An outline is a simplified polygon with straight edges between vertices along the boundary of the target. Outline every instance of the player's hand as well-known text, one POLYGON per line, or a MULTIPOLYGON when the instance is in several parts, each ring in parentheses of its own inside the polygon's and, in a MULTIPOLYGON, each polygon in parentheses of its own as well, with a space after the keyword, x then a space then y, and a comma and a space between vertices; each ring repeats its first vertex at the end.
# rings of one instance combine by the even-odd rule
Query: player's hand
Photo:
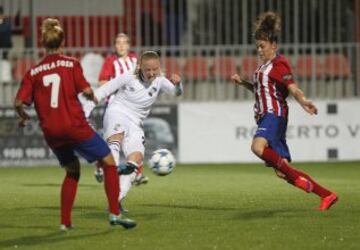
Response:
POLYGON ((239 74, 235 73, 237 74, 233 74, 231 77, 231 81, 235 84, 241 84, 242 80, 239 74))
POLYGON ((175 85, 177 85, 181 82, 181 78, 180 76, 176 74, 172 74, 169 80, 175 85))
POLYGON ((23 109, 20 114, 20 118, 21 118, 19 122, 18 121, 18 126, 21 127, 25 127, 26 123, 26 121, 30 119, 30 117, 23 109))
POLYGON ((25 127, 26 123, 26 121, 30 119, 30 117, 24 109, 24 107, 22 101, 18 100, 16 100, 15 107, 17 113, 20 118, 20 122, 19 120, 18 125, 20 127, 25 127))
POLYGON ((317 114, 318 112, 318 110, 316 106, 315 106, 311 100, 309 100, 305 99, 302 104, 303 109, 308 113, 312 115, 317 114))
POLYGON ((18 123, 18 126, 22 128, 26 126, 26 121, 30 119, 26 119, 22 118, 21 119, 18 123))
POLYGON ((91 87, 88 87, 84 89, 82 93, 83 93, 83 95, 86 99, 90 101, 94 101, 95 96, 93 91, 91 87))

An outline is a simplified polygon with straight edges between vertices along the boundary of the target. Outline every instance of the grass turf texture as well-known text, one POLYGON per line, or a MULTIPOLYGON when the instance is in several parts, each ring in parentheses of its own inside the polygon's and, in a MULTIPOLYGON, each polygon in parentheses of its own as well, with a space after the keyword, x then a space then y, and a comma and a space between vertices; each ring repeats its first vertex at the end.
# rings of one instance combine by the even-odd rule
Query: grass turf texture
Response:
POLYGON ((94 167, 83 167, 78 193, 73 212, 74 231, 59 233, 59 192, 64 173, 59 167, 11 168, 0 168, 0 249, 156 249, 323 249, 360 249, 360 181, 360 163, 329 163, 325 164, 296 164, 296 167, 307 172, 322 184, 336 191, 340 197, 340 201, 331 209, 324 213, 314 210, 319 204, 319 198, 312 194, 308 194, 291 186, 276 177, 271 169, 256 165, 178 165, 170 176, 158 177, 146 170, 146 174, 151 178, 149 184, 133 188, 124 204, 130 211, 130 217, 138 221, 138 226, 131 230, 126 230, 121 227, 110 227, 107 220, 106 201, 102 185, 95 182, 93 175, 94 167))

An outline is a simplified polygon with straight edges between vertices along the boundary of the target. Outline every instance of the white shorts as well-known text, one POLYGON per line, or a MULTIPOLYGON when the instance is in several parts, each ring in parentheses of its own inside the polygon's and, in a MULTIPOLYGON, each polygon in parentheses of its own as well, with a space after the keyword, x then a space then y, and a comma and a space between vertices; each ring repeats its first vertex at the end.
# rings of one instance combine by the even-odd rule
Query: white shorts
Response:
POLYGON ((129 155, 134 152, 140 152, 144 155, 145 148, 144 145, 145 140, 144 133, 143 129, 139 125, 135 123, 127 116, 115 108, 109 107, 106 110, 104 117, 104 138, 107 140, 110 136, 121 133, 124 133, 124 138, 122 142, 122 150, 126 158, 129 155))

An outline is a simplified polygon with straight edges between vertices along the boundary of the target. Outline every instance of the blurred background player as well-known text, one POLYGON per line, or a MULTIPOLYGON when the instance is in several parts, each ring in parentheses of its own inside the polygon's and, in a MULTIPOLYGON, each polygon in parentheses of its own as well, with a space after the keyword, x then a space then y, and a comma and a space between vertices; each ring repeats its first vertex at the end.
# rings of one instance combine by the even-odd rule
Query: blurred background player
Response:
POLYGON ((286 134, 288 118, 288 106, 286 100, 289 92, 307 113, 312 115, 317 113, 317 108, 311 101, 306 99, 302 90, 295 84, 289 63, 283 56, 277 53, 278 48, 277 43, 280 30, 281 21, 279 16, 272 12, 267 12, 259 16, 255 24, 255 29, 254 33, 258 55, 262 64, 255 72, 253 76, 253 82, 244 81, 238 74, 233 75, 232 79, 234 83, 241 85, 254 92, 256 101, 254 107, 256 121, 258 126, 251 147, 253 153, 263 160, 268 165, 274 168, 278 176, 285 179, 291 184, 307 192, 312 192, 321 197, 321 203, 319 209, 323 211, 331 207, 338 199, 336 194, 319 185, 307 174, 293 168, 289 165, 291 158, 289 150, 286 141, 286 134))
MULTIPOLYGON (((11 19, 5 16, 4 14, 4 10, 2 5, 0 5, 0 50, 3 49, 10 49, 12 46, 12 37, 11 39, 12 34, 12 30, 11 19)), ((0 56, 0 60, 3 59, 7 59, 8 55, 8 54, 7 50, 4 50, 0 56)))
MULTIPOLYGON (((104 137, 107 141, 115 160, 117 166, 120 162, 120 150, 122 150, 126 158, 126 164, 120 171, 121 175, 128 176, 132 178, 121 179, 121 187, 119 197, 119 202, 121 203, 131 188, 131 179, 135 177, 135 172, 143 163, 144 154, 145 150, 144 145, 145 140, 144 136, 143 125, 144 120, 149 114, 152 106, 161 92, 174 95, 179 96, 183 93, 181 78, 176 74, 171 75, 170 80, 162 76, 161 72, 159 55, 153 51, 146 51, 141 56, 138 68, 134 74, 128 73, 115 78, 95 90, 96 102, 101 100, 114 93, 113 100, 110 101, 104 115, 103 128, 104 126, 104 137)), ((95 106, 93 102, 89 102, 83 106, 88 115, 95 106)))
MULTIPOLYGON (((131 46, 130 39, 128 35, 124 33, 119 33, 116 37, 114 43, 115 49, 115 53, 107 57, 101 69, 99 77, 99 86, 114 78, 122 75, 126 73, 134 73, 136 69, 137 63, 137 55, 129 51, 131 46)), ((138 185, 148 183, 148 178, 143 173, 143 168, 141 164, 136 174, 135 180, 133 180, 134 184, 138 185)), ((98 182, 101 182, 103 178, 103 173, 102 169, 98 167, 95 173, 95 177, 98 182)), ((121 180, 122 179, 130 178, 130 176, 126 176, 120 175, 120 186, 126 180, 122 181, 121 180)), ((107 103, 111 102, 113 95, 108 98, 107 103)))
POLYGON ((24 109, 24 104, 29 105, 33 102, 40 121, 40 125, 47 143, 56 156, 66 173, 61 190, 61 224, 60 229, 65 231, 72 228, 71 213, 77 191, 78 182, 80 177, 80 164, 75 152, 90 162, 99 160, 104 170, 104 186, 108 200, 109 214, 109 221, 111 225, 121 225, 127 228, 135 227, 136 222, 119 215, 119 208, 118 199, 119 185, 117 171, 114 160, 106 143, 89 125, 86 119, 77 95, 82 92, 89 100, 94 100, 94 94, 89 84, 85 79, 79 62, 75 59, 61 54, 65 34, 57 19, 48 18, 43 21, 41 29, 42 44, 46 49, 47 54, 41 62, 29 70, 24 77, 22 83, 15 100, 15 108, 21 119, 19 125, 24 126, 29 117, 24 109))
POLYGON ((127 34, 123 33, 119 33, 115 38, 114 44, 115 48, 115 53, 107 57, 101 69, 99 77, 99 84, 100 86, 112 79, 125 73, 129 72, 134 73, 136 69, 137 61, 137 54, 130 52, 130 39, 127 34))

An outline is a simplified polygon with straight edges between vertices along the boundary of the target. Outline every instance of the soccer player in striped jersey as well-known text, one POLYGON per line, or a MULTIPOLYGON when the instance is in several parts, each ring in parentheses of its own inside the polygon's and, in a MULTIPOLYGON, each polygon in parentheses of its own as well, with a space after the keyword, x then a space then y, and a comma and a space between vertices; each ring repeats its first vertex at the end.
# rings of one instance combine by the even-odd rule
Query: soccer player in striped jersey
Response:
MULTIPOLYGON (((99 82, 100 86, 104 84, 108 81, 114 78, 125 74, 126 73, 134 73, 136 69, 137 63, 137 57, 135 53, 130 52, 130 39, 128 35, 124 33, 119 33, 116 37, 114 42, 115 50, 116 50, 114 54, 106 58, 99 75, 99 82)), ((150 179, 143 174, 143 166, 141 165, 138 170, 136 174, 135 178, 132 182, 137 185, 146 184, 150 179)), ((102 168, 98 167, 95 173, 95 177, 98 182, 102 182, 103 177, 103 173, 102 168)), ((130 178, 130 176, 120 175, 120 185, 122 183, 129 182, 126 179, 130 178)), ((107 102, 110 102, 114 97, 114 95, 106 98, 108 98, 107 102)))
POLYGON ((76 96, 81 92, 90 100, 95 100, 94 93, 89 84, 84 77, 80 63, 74 58, 62 55, 61 51, 65 35, 62 27, 57 19, 48 18, 43 21, 41 29, 41 41, 46 50, 46 56, 35 66, 30 69, 24 77, 15 99, 15 106, 17 113, 21 119, 20 125, 25 127, 25 122, 29 118, 23 106, 34 104, 46 142, 54 153, 66 173, 61 189, 61 231, 72 229, 71 213, 77 191, 78 183, 80 176, 80 163, 77 155, 81 155, 89 162, 100 161, 104 169, 104 186, 108 200, 109 214, 109 221, 111 225, 121 225, 127 228, 137 226, 135 222, 122 216, 119 212, 118 196, 119 186, 117 171, 111 152, 105 141, 90 127, 86 119, 81 105, 76 96))
POLYGON ((277 53, 278 46, 277 42, 280 31, 280 17, 276 14, 272 12, 266 12, 259 16, 255 23, 255 29, 254 34, 256 42, 256 46, 259 58, 262 63, 254 73, 252 81, 244 81, 239 74, 232 75, 232 81, 236 84, 243 86, 255 94, 255 106, 254 104, 255 117, 258 126, 252 142, 251 148, 254 154, 265 161, 266 165, 274 168, 277 175, 293 185, 309 193, 314 193, 321 198, 319 210, 324 211, 330 208, 338 199, 337 195, 315 182, 309 175, 290 166, 291 158, 289 150, 286 141, 286 134, 288 118, 288 107, 286 99, 290 93, 308 114, 312 115, 317 114, 317 108, 312 101, 306 99, 302 90, 298 87, 294 81, 292 72, 289 64, 283 55, 277 53))
POLYGON ((101 86, 108 81, 127 72, 131 72, 131 73, 135 72, 136 67, 137 63, 137 58, 136 54, 130 52, 130 40, 128 36, 124 33, 119 33, 115 39, 115 44, 116 53, 107 57, 101 69, 99 77, 99 82, 101 86))

